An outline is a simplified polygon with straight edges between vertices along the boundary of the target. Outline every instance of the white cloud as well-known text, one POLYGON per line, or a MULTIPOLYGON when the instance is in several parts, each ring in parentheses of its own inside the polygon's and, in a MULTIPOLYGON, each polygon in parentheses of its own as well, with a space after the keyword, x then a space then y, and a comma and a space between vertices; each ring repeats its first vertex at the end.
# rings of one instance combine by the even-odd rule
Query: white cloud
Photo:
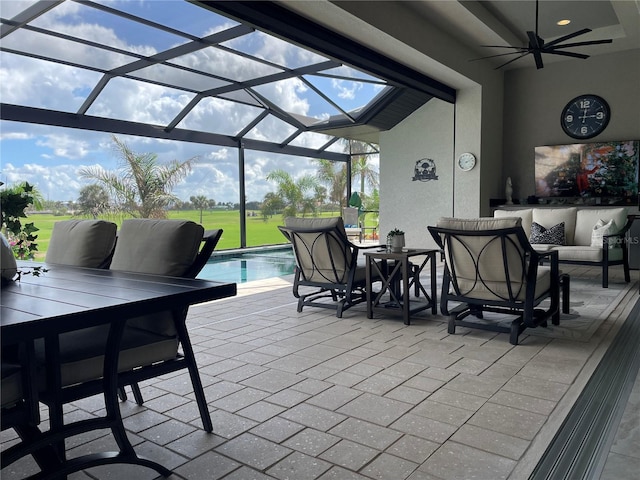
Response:
MULTIPOLYGON (((91 164, 114 170, 118 163, 109 134, 105 133, 1 121, 0 143, 3 161, 1 179, 9 183, 25 181, 35 184, 50 200, 75 200, 88 181, 78 177, 78 169, 91 164)), ((102 76, 102 73, 0 52, 0 92, 3 102, 76 112, 102 76)), ((198 156, 191 175, 174 190, 182 200, 201 194, 221 202, 239 202, 238 153, 236 149, 201 144, 119 135, 135 153, 155 152, 160 161, 181 160, 198 156)), ((166 125, 193 97, 191 93, 123 78, 115 78, 109 82, 88 112, 109 117, 166 125)), ((104 43, 114 47, 147 55, 156 54, 155 39, 120 31, 83 20, 80 12, 94 9, 76 2, 63 2, 35 21, 37 26, 104 43)), ((134 57, 48 37, 30 31, 18 31, 2 38, 3 46, 108 69, 131 62, 134 57)), ((236 134, 259 114, 260 109, 218 99, 205 99, 183 120, 182 127, 219 133, 236 134)), ((247 151, 245 162, 246 193, 249 200, 260 200, 276 187, 264 178, 275 168, 287 170, 296 178, 303 174, 316 172, 310 159, 247 151)), ((281 69, 237 57, 210 46, 175 62, 239 80, 277 72, 281 69)), ((321 118, 328 116, 314 102, 314 93, 298 78, 257 86, 256 90, 288 112, 309 116, 312 109, 321 118)), ((252 35, 252 48, 265 58, 292 67, 319 62, 324 58, 258 32, 252 35)), ((293 127, 272 116, 254 128, 252 138, 268 141, 282 141, 294 131, 293 127)), ((32 2, 1 1, 2 17, 11 18, 32 2)), ((297 146, 320 146, 326 142, 326 136, 306 135, 297 140, 297 146)), ((345 100, 356 94, 356 83, 337 81, 336 86, 345 100)))

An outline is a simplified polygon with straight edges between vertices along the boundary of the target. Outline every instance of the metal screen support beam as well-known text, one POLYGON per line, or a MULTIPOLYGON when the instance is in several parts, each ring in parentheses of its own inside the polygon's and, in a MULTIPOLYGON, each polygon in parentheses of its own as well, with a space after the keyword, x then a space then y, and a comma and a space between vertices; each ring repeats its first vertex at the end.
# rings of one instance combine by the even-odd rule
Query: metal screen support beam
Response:
POLYGON ((247 245, 246 225, 247 227, 246 216, 246 196, 245 168, 245 150, 243 141, 238 141, 238 157, 239 179, 239 201, 240 209, 239 207, 240 215, 240 247, 244 249, 247 245))

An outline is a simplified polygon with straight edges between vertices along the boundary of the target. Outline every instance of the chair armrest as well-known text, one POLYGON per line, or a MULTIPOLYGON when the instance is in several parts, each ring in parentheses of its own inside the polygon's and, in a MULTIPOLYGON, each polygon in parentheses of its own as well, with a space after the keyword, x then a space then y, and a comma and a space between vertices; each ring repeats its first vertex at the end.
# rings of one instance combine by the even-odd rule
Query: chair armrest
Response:
POLYGON ((195 278, 210 258, 223 232, 223 229, 218 229, 214 230, 207 230, 204 232, 202 240, 203 244, 196 257, 196 258, 191 266, 184 276, 187 278, 195 278))

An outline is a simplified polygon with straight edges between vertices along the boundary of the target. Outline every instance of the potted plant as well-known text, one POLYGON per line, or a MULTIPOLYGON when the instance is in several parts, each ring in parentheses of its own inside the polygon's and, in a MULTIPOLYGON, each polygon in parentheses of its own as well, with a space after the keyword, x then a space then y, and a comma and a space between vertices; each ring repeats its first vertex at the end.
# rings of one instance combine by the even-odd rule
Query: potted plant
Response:
POLYGON ((405 245, 405 232, 401 230, 396 227, 388 233, 387 238, 387 245, 389 246, 392 253, 398 253, 402 251, 402 249, 405 245))

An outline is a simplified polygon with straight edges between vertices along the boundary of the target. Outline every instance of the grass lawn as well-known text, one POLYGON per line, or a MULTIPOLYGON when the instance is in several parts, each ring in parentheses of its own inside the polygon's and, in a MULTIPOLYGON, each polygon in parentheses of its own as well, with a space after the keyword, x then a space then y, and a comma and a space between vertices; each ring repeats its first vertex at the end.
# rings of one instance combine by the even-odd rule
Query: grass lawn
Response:
MULTIPOLYGON (((205 229, 212 229, 223 228, 223 235, 215 250, 240 248, 240 211, 213 210, 213 211, 202 211, 202 223, 205 229)), ((247 246, 256 246, 280 244, 287 243, 281 232, 277 229, 277 225, 283 225, 283 220, 281 215, 274 216, 265 222, 258 211, 255 216, 246 217, 247 227, 247 246)), ((70 215, 64 216, 59 216, 35 212, 22 222, 33 222, 38 229, 37 236, 38 251, 35 259, 43 261, 50 240, 54 222, 76 218, 70 215)), ((169 218, 190 220, 200 223, 200 210, 190 210, 188 211, 169 211, 169 218)), ((120 225, 123 218, 107 218, 120 225)), ((320 215, 326 217, 335 216, 336 214, 324 213, 320 215)))

